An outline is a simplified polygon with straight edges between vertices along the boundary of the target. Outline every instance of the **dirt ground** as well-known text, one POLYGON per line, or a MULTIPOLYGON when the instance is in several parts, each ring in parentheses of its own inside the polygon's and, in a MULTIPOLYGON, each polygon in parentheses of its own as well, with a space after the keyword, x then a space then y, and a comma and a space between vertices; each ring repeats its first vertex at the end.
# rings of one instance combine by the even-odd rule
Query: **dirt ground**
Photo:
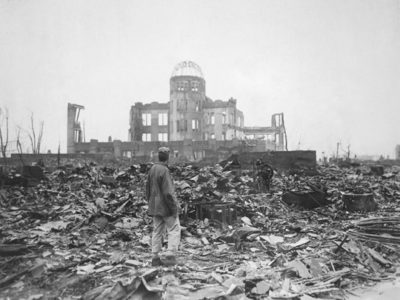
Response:
POLYGON ((381 282, 373 286, 368 286, 358 289, 354 291, 355 295, 351 295, 347 300, 361 300, 359 299, 366 300, 395 300, 400 299, 400 278, 396 278, 398 279, 392 281, 386 282, 381 282))

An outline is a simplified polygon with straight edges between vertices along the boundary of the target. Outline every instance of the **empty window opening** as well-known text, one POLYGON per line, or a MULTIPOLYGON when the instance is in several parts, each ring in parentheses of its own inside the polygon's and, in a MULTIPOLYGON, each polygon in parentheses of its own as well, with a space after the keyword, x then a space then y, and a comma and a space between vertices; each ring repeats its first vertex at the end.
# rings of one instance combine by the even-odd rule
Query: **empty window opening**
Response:
POLYGON ((160 126, 164 126, 168 125, 168 117, 167 113, 159 113, 158 116, 158 125, 160 126))
POLYGON ((167 142, 168 140, 168 134, 166 133, 158 133, 158 141, 167 142))
POLYGON ((151 141, 151 134, 149 133, 143 133, 142 136, 142 141, 147 142, 151 141))
POLYGON ((151 114, 149 113, 143 113, 142 116, 142 121, 144 126, 150 126, 151 124, 151 114))
POLYGON ((212 113, 210 118, 210 122, 213 126, 215 123, 215 117, 214 113, 212 113))
POLYGON ((193 119, 192 122, 192 130, 198 130, 199 128, 199 120, 193 119))
POLYGON ((199 89, 199 82, 196 81, 192 81, 191 84, 191 90, 197 92, 199 89))

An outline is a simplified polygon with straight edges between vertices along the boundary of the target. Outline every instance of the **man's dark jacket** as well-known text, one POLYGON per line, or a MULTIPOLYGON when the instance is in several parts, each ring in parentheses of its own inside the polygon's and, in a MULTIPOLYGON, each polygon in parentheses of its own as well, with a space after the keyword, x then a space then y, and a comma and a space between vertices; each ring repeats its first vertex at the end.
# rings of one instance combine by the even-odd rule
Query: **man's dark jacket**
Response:
POLYGON ((167 167, 165 163, 155 163, 149 171, 147 180, 146 185, 146 197, 148 201, 149 210, 149 214, 153 216, 161 216, 165 217, 170 216, 177 215, 178 209, 178 204, 175 195, 175 191, 171 176, 167 167))

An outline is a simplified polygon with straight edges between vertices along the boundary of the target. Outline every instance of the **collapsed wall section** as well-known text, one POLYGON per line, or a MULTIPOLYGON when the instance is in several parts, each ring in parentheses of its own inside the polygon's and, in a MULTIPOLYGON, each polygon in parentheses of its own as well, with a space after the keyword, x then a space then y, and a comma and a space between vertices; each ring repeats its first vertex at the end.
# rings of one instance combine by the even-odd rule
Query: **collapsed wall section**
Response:
POLYGON ((83 107, 85 106, 69 103, 68 102, 67 123, 67 153, 75 153, 75 144, 77 143, 81 143, 83 139, 82 130, 81 125, 79 121, 80 110, 85 108, 83 107))

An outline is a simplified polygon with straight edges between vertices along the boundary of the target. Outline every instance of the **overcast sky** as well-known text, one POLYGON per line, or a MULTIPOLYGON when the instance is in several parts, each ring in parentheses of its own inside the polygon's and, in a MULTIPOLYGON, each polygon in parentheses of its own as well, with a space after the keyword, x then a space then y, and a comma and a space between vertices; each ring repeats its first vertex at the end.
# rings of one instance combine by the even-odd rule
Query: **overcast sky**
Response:
POLYGON ((360 154, 381 154, 393 156, 395 145, 400 143, 400 0, 307 0, 179 1, 112 1, 0 0, 0 106, 9 108, 12 134, 17 126, 29 128, 29 117, 32 111, 36 119, 45 121, 43 148, 56 151, 58 144, 66 151, 67 102, 72 102, 86 106, 82 116, 85 123, 86 139, 94 138, 103 141, 110 135, 114 139, 127 140, 129 123, 129 108, 136 102, 169 101, 169 78, 175 65, 184 60, 191 60, 200 65, 205 77, 207 94, 210 98, 226 100, 234 96, 238 101, 238 108, 244 112, 246 126, 269 126, 272 113, 284 112, 290 150, 313 149, 330 154, 335 152, 337 142, 341 141, 343 150, 350 144, 352 152, 360 154))

